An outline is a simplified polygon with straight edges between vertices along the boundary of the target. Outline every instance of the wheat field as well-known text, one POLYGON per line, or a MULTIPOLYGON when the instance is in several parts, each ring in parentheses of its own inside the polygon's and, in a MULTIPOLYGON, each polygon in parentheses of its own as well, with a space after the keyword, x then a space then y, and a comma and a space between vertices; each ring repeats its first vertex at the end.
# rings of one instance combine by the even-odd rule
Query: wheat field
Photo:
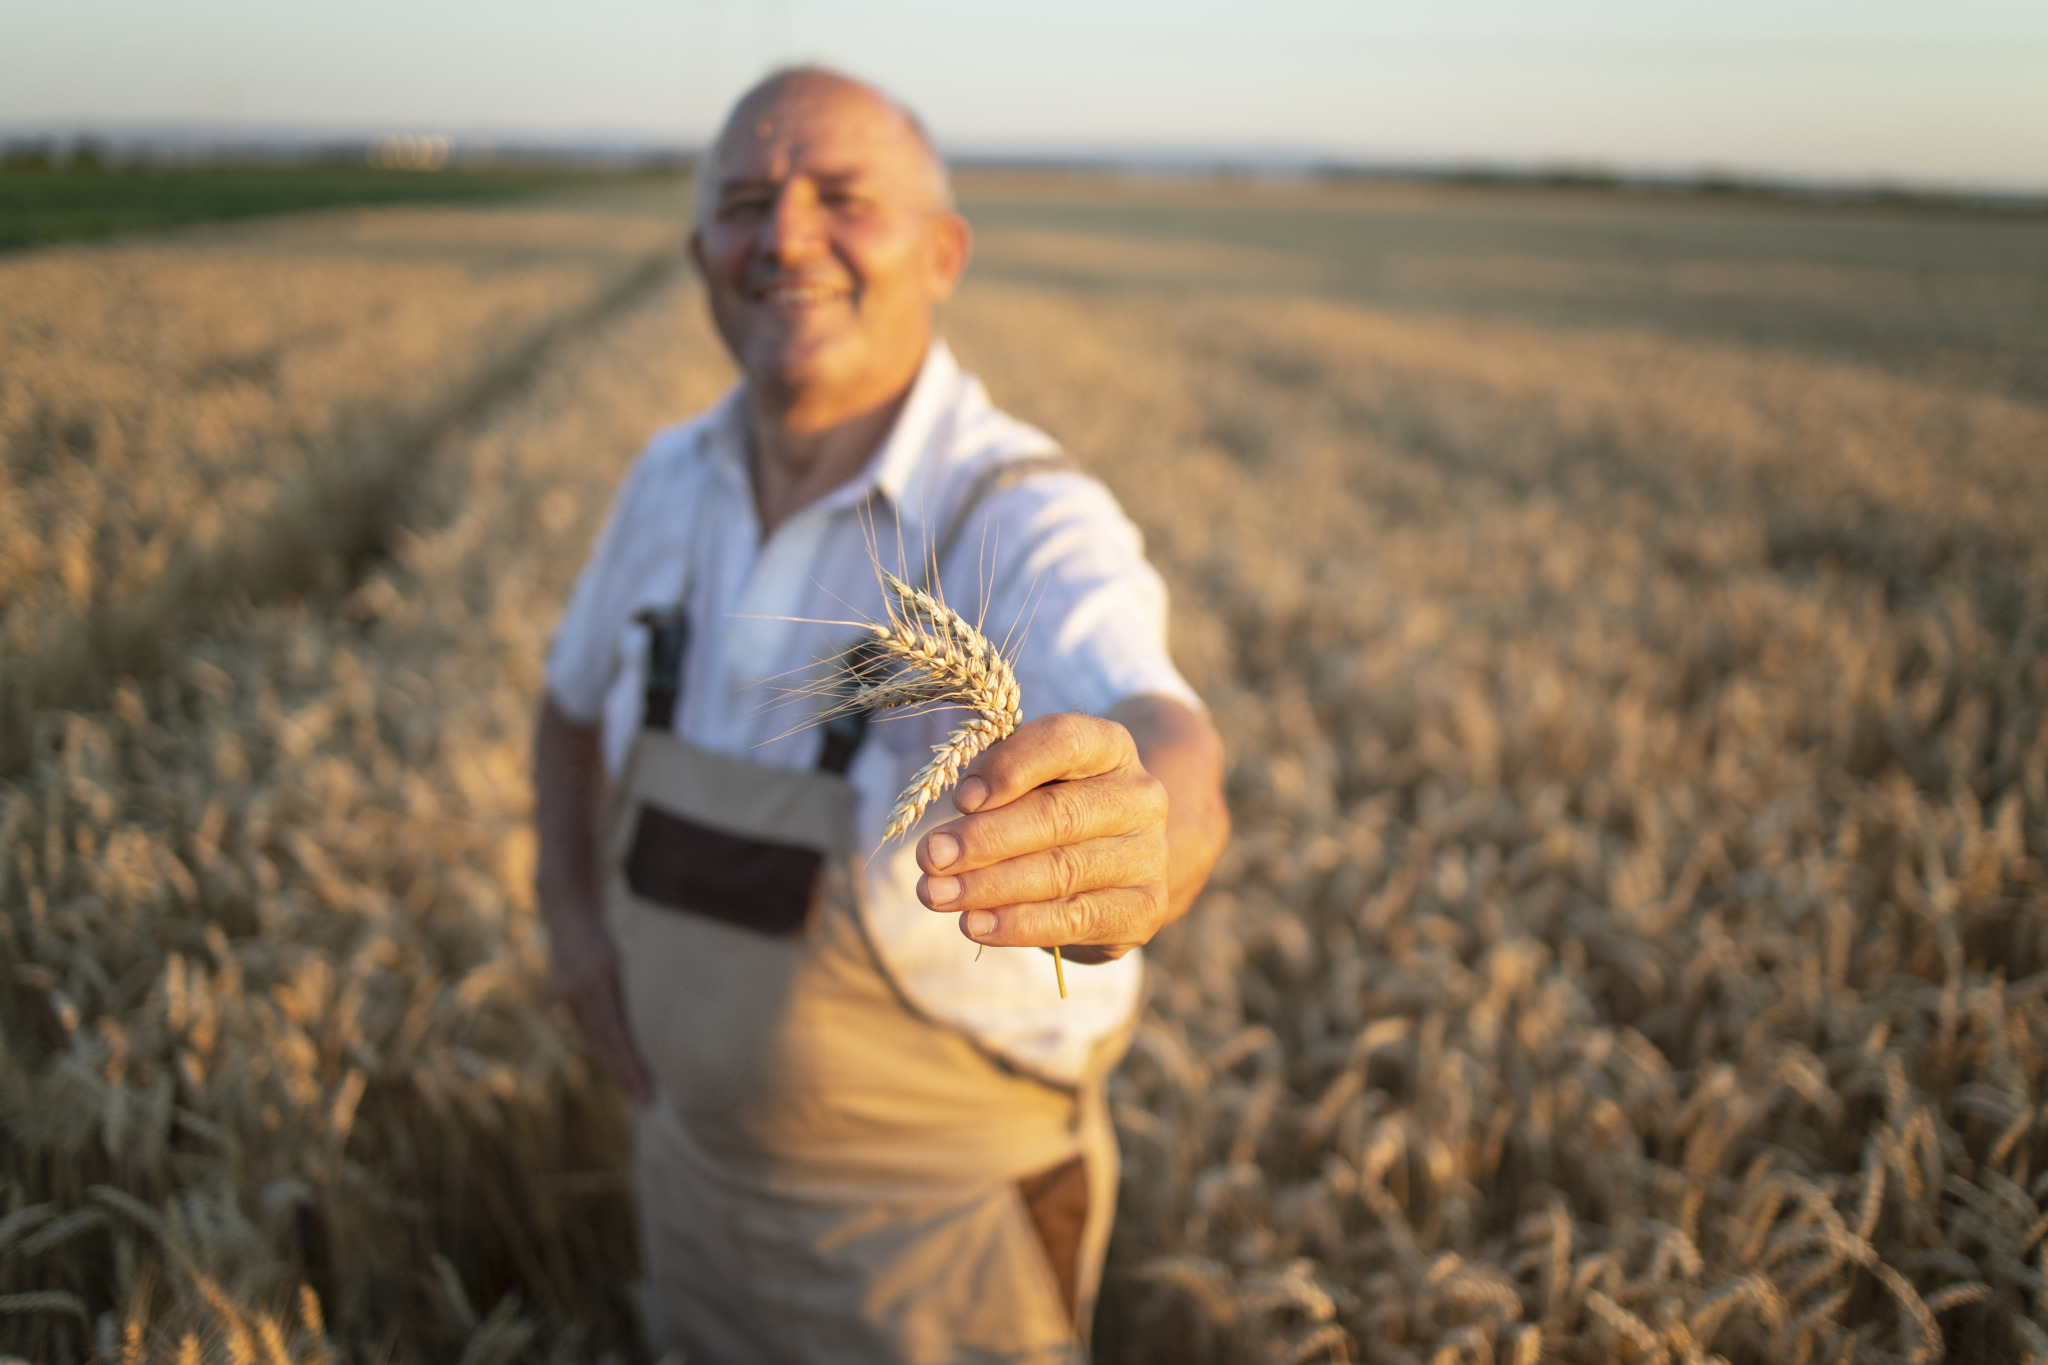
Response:
MULTIPOLYGON (((1175 593, 1174 651, 1225 733, 1236 836, 1197 909, 1156 944, 1145 1022, 1112 1088, 1127 1170, 1097 1346, 1104 1361, 1637 1362, 2048 1360, 2048 328, 2048 232, 2039 221, 1402 187, 1228 186, 991 177, 963 180, 980 256, 945 330, 1003 404, 1053 431, 1118 490, 1175 593)), ((219 239, 204 233, 11 257, 0 271, 153 300, 101 374, 91 310, 58 311, 0 343, 7 636, 0 691, 38 666, 69 681, 1 721, 19 757, 0 780, 0 1348, 32 1360, 634 1360, 623 1110, 544 999, 523 772, 541 647, 614 482, 649 429, 707 404, 730 378, 655 201, 334 214, 234 229, 260 270, 324 233, 405 239, 332 299, 318 264, 268 293, 200 287, 219 239), (273 491, 214 524, 171 510, 316 464, 346 428, 376 489, 362 540, 312 547, 288 582, 204 577, 143 648, 87 626, 211 544, 304 542, 319 516, 273 491), (275 352, 226 395, 194 356, 275 352), (528 365, 500 374, 510 320, 538 338, 528 365)))
MULTIPOLYGON (((77 695, 97 674, 146 671, 196 606, 225 595, 272 592, 348 566, 374 547, 392 513, 382 504, 399 471, 496 374, 657 251, 676 248, 680 232, 664 205, 624 197, 598 211, 562 206, 460 212, 392 209, 312 215, 255 228, 221 228, 114 249, 58 248, 0 258, 0 554, 0 711, 17 734, 40 704, 77 695)), ((21 755, 0 745, 0 762, 17 766, 21 755)))

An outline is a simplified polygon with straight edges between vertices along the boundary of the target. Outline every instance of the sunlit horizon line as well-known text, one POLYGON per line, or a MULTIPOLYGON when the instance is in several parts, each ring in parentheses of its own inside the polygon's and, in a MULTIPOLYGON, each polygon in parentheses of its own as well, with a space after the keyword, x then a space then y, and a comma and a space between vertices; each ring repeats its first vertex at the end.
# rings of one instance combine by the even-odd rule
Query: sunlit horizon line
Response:
MULTIPOLYGON (((1730 157, 1628 158, 1569 151, 1546 154, 1403 150, 1300 139, 1161 139, 1105 135, 1050 139, 992 136, 937 139, 946 158, 964 169, 1022 166, 1077 170, 1412 176, 1496 175, 1510 179, 1573 175, 1608 177, 1624 185, 1679 186, 1729 182, 1746 187, 1830 193, 1898 192, 2028 199, 2048 196, 2048 179, 2019 176, 1983 177, 1774 165, 1730 157)), ((48 116, 27 120, 0 120, 0 143, 47 142, 61 146, 87 138, 127 152, 192 155, 195 159, 248 152, 283 158, 373 147, 397 136, 441 137, 451 144, 451 159, 527 152, 566 159, 693 159, 710 140, 706 130, 658 131, 605 125, 534 127, 485 124, 467 126, 411 120, 313 121, 170 117, 130 119, 48 116)))

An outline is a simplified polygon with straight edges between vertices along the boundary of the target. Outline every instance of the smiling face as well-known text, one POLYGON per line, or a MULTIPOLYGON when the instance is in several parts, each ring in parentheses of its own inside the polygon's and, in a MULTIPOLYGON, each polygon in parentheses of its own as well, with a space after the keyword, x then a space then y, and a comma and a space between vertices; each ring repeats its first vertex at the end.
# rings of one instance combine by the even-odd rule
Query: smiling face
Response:
POLYGON ((736 108, 704 173, 714 177, 691 245, 718 329, 755 393, 803 427, 822 427, 893 400, 914 380, 931 339, 935 306, 953 291, 967 260, 966 222, 946 208, 936 159, 905 115, 869 88, 824 73, 802 72, 775 78, 748 95, 736 108))

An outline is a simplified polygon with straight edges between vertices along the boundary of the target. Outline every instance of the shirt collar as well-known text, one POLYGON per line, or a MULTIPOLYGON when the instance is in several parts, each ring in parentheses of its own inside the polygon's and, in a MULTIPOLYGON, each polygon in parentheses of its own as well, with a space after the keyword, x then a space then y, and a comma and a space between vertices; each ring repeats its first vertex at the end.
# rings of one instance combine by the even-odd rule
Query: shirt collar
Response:
POLYGON ((944 418, 957 400, 961 371, 944 339, 935 336, 898 419, 874 457, 864 480, 902 509, 914 478, 927 469, 944 418))

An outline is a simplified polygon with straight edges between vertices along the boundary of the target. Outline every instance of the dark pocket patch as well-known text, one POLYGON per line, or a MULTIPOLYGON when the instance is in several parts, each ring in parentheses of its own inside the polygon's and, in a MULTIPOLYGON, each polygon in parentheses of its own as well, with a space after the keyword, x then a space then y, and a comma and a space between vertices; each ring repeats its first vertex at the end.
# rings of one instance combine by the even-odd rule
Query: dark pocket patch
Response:
POLYGON ((662 906, 694 913, 771 936, 798 932, 806 921, 824 856, 811 848, 728 834, 643 803, 625 866, 626 882, 636 896, 662 906))

